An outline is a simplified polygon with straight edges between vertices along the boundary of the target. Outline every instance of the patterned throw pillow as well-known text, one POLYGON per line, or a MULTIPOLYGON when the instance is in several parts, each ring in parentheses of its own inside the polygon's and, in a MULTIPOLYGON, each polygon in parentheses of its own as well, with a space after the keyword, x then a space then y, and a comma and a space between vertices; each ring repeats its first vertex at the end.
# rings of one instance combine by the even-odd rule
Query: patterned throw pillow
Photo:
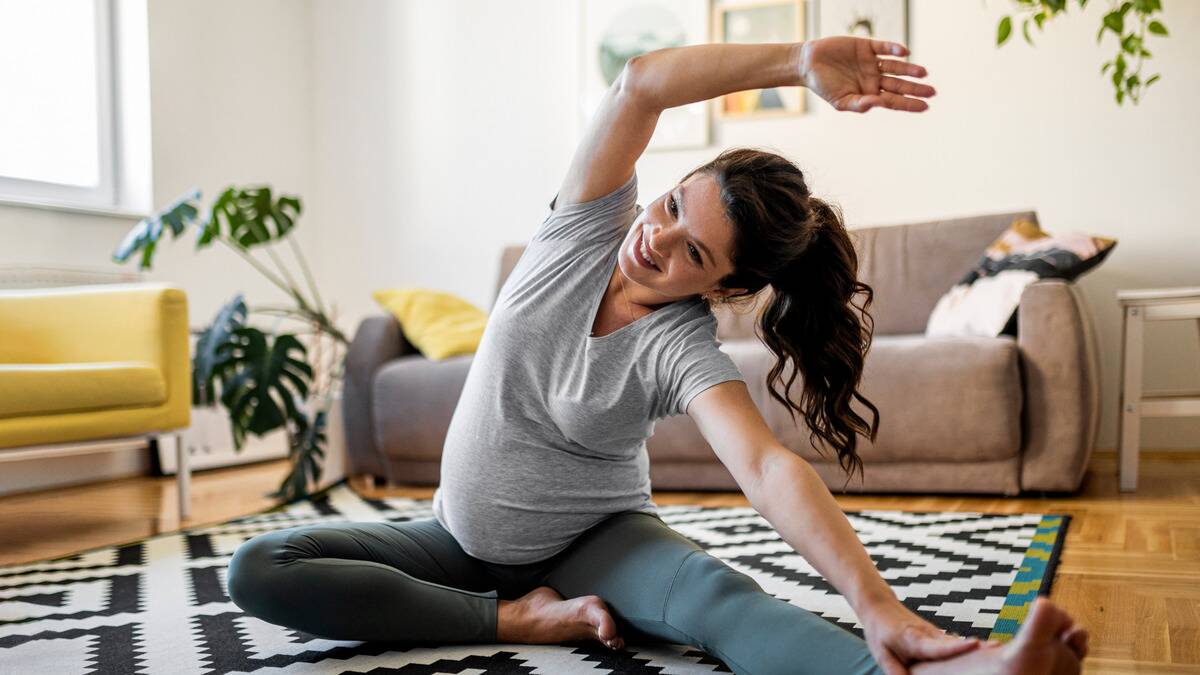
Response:
POLYGON ((1018 219, 987 248, 979 263, 939 300, 929 318, 925 333, 927 337, 1016 335, 1016 310, 1025 287, 1039 279, 1054 278, 1073 280, 1102 262, 1115 246, 1117 240, 1072 232, 1064 235, 1050 235, 1029 221, 1018 219))
POLYGON ((453 294, 417 288, 379 289, 372 294, 375 300, 395 316, 405 337, 418 351, 431 360, 440 360, 453 356, 475 353, 482 337, 488 318, 485 312, 453 294))

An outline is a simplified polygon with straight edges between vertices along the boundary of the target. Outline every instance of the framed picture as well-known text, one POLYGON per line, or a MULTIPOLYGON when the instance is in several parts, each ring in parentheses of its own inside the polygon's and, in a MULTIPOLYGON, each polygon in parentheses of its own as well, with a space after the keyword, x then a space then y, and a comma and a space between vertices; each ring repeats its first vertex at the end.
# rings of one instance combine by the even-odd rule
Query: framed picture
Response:
POLYGON ((818 6, 818 18, 819 36, 849 35, 900 42, 909 47, 908 20, 908 0, 822 0, 818 6))
MULTIPOLYGON (((585 0, 583 10, 583 43, 581 104, 585 129, 605 92, 617 78, 628 59, 640 54, 663 48, 709 43, 708 25, 709 0, 585 0)), ((710 143, 708 101, 702 101, 665 110, 661 114, 655 131, 647 147, 647 151, 707 147, 710 143)))
MULTIPOLYGON (((796 42, 804 39, 804 0, 774 0, 767 2, 743 3, 720 6, 714 11, 713 32, 716 41, 726 43, 775 43, 796 42)), ((748 90, 724 95, 717 100, 717 116, 723 118, 756 118, 793 115, 805 112, 805 101, 802 87, 776 87, 768 89, 748 90)))

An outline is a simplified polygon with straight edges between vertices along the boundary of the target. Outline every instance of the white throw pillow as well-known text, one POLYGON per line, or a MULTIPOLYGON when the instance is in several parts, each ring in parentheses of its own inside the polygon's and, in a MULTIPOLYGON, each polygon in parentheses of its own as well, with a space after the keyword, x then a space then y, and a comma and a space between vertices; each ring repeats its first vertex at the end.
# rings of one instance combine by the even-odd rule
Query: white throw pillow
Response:
POLYGON ((1017 307, 1025 287, 1039 279, 1038 273, 1026 270, 1013 269, 1001 271, 993 276, 979 278, 972 284, 958 284, 940 298, 929 318, 925 332, 926 337, 979 336, 994 337, 999 335, 1017 307))

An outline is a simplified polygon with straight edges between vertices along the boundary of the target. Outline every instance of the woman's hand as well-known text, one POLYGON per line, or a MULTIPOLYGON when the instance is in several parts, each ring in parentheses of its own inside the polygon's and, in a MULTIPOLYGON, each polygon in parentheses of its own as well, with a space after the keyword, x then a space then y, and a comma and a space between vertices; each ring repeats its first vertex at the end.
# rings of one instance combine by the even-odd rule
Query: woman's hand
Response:
POLYGON ((860 613, 859 617, 864 626, 865 637, 873 657, 887 675, 909 675, 908 666, 912 663, 950 658, 979 647, 983 643, 976 638, 966 639, 949 636, 896 600, 892 600, 873 607, 860 613))
POLYGON ((913 112, 925 111, 929 105, 922 99, 936 95, 934 88, 925 84, 902 79, 894 76, 925 77, 926 69, 918 65, 895 59, 887 59, 882 56, 906 56, 908 49, 899 43, 845 36, 836 36, 806 42, 801 45, 799 65, 803 85, 831 104, 837 110, 864 112, 876 106, 913 112))

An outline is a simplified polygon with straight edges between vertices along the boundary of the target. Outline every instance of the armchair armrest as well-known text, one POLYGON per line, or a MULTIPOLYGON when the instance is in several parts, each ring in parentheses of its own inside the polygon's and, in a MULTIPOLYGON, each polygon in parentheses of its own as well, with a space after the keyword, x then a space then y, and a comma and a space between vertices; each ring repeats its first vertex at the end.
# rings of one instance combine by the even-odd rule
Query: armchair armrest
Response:
POLYGON ((184 290, 166 283, 130 283, 0 291, 0 363, 25 364, 143 362, 153 365, 162 375, 166 388, 165 415, 162 419, 162 430, 186 427, 190 422, 191 396, 190 355, 187 300, 184 290))
POLYGON ((378 476, 387 476, 387 463, 374 440, 375 422, 373 418, 372 383, 375 375, 384 364, 392 360, 417 351, 404 336, 394 315, 385 314, 366 317, 361 321, 347 352, 343 380, 343 415, 347 446, 348 471, 352 474, 366 473, 378 476))
POLYGON ((1098 431, 1100 410, 1100 365, 1093 321, 1078 287, 1073 283, 1062 280, 1042 280, 1025 288, 1018 307, 1018 343, 1025 397, 1022 419, 1023 433, 1021 484, 1023 490, 1072 491, 1078 489, 1086 470, 1098 431))

